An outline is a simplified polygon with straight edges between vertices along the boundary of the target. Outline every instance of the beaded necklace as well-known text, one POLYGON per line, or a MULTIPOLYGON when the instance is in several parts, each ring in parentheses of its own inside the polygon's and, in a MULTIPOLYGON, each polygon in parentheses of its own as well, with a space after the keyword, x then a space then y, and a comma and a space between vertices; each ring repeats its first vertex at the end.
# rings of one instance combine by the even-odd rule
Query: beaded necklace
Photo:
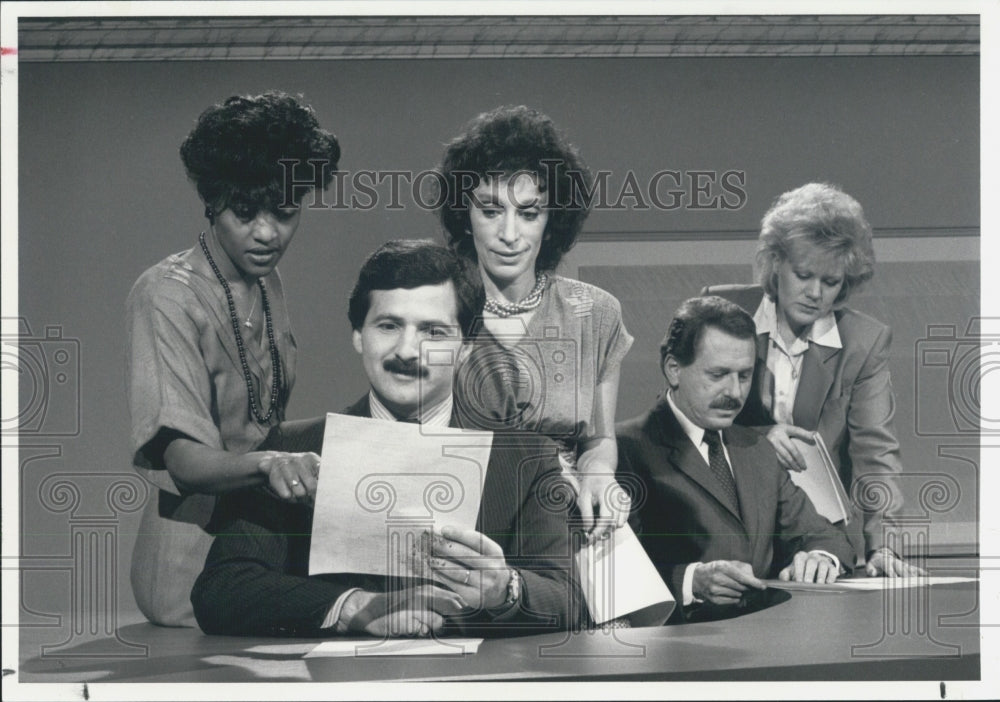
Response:
POLYGON ((261 424, 267 424, 277 406, 281 375, 280 359, 274 337, 268 297, 263 280, 258 278, 257 282, 260 290, 272 366, 272 379, 270 407, 265 415, 261 415, 259 410, 240 329, 240 324, 230 287, 217 266, 205 242, 205 231, 199 235, 199 242, 211 268, 222 287, 225 293, 238 352, 248 392, 250 409, 254 418, 261 424))
POLYGON ((498 301, 488 295, 483 309, 499 317, 504 318, 536 309, 540 304, 548 279, 547 273, 542 272, 537 275, 535 285, 526 297, 515 303, 503 301, 498 301))

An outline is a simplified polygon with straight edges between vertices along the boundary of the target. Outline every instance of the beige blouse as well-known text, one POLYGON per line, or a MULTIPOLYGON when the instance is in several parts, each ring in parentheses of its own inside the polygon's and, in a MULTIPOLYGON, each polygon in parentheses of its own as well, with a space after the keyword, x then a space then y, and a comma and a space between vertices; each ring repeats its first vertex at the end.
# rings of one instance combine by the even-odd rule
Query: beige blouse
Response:
MULTIPOLYGON (((171 256, 144 272, 135 284, 127 300, 126 381, 131 419, 131 437, 135 468, 160 490, 146 505, 132 560, 132 586, 139 607, 151 621, 163 624, 193 624, 189 593, 203 566, 211 540, 209 523, 215 506, 215 496, 182 493, 167 472, 163 460, 162 431, 173 430, 214 449, 245 453, 260 443, 272 426, 281 420, 294 380, 297 347, 291 331, 280 277, 276 270, 264 279, 268 295, 275 339, 281 361, 282 388, 279 403, 267 426, 257 422, 252 416, 225 294, 199 246, 171 256)), ((255 393, 263 412, 270 406, 271 362, 266 333, 261 323, 254 329, 241 330, 255 393)), ((216 260, 226 253, 213 251, 216 260)))

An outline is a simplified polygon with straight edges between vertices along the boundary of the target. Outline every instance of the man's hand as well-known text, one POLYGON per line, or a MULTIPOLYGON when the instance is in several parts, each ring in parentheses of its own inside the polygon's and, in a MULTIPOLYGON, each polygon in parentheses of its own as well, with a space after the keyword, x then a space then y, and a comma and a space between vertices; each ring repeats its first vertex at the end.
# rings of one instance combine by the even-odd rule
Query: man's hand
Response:
POLYGON ((443 626, 446 616, 459 613, 465 605, 456 594, 434 585, 424 585, 413 588, 386 593, 377 593, 360 590, 350 594, 344 604, 340 619, 349 633, 364 633, 381 637, 426 637, 437 631, 443 626))
POLYGON ((777 424, 770 428, 766 436, 774 448, 780 465, 786 470, 803 471, 807 468, 806 461, 792 439, 799 439, 810 444, 814 443, 812 433, 799 427, 787 424, 777 424))
POLYGON ((695 598, 708 601, 718 605, 728 605, 738 603, 742 595, 748 588, 764 590, 767 586, 754 576, 751 565, 741 561, 718 560, 699 564, 695 567, 692 582, 692 592, 695 598))
POLYGON ((917 566, 908 564, 902 559, 896 556, 892 551, 883 548, 873 552, 867 562, 865 570, 869 577, 885 576, 890 578, 899 577, 909 577, 926 576, 928 572, 917 566))
POLYGON ((431 570, 432 576, 437 577, 456 593, 472 609, 499 608, 506 600, 511 574, 501 547, 485 535, 474 530, 464 531, 445 526, 441 531, 426 532, 421 544, 422 554, 431 570))
POLYGON ((315 497, 320 461, 320 457, 314 453, 289 453, 273 451, 259 453, 258 471, 267 477, 267 488, 276 496, 285 501, 307 504, 312 504, 315 497))
POLYGON ((780 580, 813 583, 834 583, 839 575, 836 565, 832 559, 822 553, 800 551, 795 554, 792 563, 780 571, 778 576, 780 580))
POLYGON ((629 496, 614 478, 614 472, 579 473, 579 492, 577 502, 583 528, 587 531, 590 541, 608 537, 613 530, 624 527, 630 514, 631 504, 629 496))

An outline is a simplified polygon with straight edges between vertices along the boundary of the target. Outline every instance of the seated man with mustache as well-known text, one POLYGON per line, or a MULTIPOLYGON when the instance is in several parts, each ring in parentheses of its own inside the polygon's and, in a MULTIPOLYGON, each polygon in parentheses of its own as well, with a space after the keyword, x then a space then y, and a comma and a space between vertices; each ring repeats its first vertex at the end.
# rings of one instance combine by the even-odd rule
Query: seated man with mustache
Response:
POLYGON ((630 521, 655 565, 683 608, 675 610, 675 619, 700 619, 731 616, 737 604, 744 605, 766 587, 760 577, 811 582, 834 582, 843 564, 853 564, 853 551, 844 533, 816 512, 807 495, 792 483, 767 439, 751 429, 732 425, 749 392, 756 360, 754 320, 739 306, 718 297, 690 298, 679 307, 661 344, 661 369, 669 386, 659 403, 650 412, 620 424, 616 430, 619 447, 618 480, 631 493, 633 509, 630 521))
MULTIPOLYGON (((191 595, 198 624, 206 633, 238 635, 325 636, 340 634, 423 636, 440 633, 476 633, 483 636, 550 632, 576 627, 581 617, 579 589, 573 576, 567 515, 572 503, 562 478, 556 443, 542 436, 494 434, 475 531, 443 530, 425 534, 421 553, 435 580, 402 582, 381 576, 350 573, 308 575, 315 481, 293 481, 291 488, 302 504, 284 503, 259 490, 228 495, 224 520, 191 595)), ((451 250, 427 241, 387 242, 364 263, 348 305, 353 341, 370 384, 370 392, 343 413, 372 419, 419 422, 423 427, 477 428, 453 397, 455 369, 468 348, 469 336, 485 296, 480 279, 451 250)), ((260 448, 294 452, 322 450, 325 416, 311 420, 283 423, 260 448)))

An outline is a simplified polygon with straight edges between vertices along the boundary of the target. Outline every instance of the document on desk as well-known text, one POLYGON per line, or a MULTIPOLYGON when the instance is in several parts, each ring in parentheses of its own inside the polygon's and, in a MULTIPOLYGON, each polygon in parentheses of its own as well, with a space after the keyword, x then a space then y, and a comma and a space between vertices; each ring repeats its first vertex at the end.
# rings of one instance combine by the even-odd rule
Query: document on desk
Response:
POLYGON ((424 531, 449 525, 462 529, 475 529, 492 443, 492 433, 449 428, 424 429, 419 425, 328 413, 315 504, 308 574, 344 572, 399 576, 416 576, 409 555, 424 531))
POLYGON ((890 577, 864 577, 843 579, 832 583, 809 583, 769 579, 764 581, 768 587, 787 590, 802 590, 835 592, 874 591, 974 582, 977 578, 944 576, 890 577))
POLYGON ((675 606, 674 599, 631 528, 627 523, 624 527, 614 530, 608 538, 583 547, 577 553, 577 566, 585 599, 591 616, 597 625, 622 617, 627 617, 634 627, 660 626, 668 619, 675 606))
POLYGON ((384 639, 354 639, 325 641, 317 645, 303 657, 307 658, 330 657, 416 656, 460 656, 476 654, 483 638, 439 638, 417 639, 410 638, 382 640, 384 639))

